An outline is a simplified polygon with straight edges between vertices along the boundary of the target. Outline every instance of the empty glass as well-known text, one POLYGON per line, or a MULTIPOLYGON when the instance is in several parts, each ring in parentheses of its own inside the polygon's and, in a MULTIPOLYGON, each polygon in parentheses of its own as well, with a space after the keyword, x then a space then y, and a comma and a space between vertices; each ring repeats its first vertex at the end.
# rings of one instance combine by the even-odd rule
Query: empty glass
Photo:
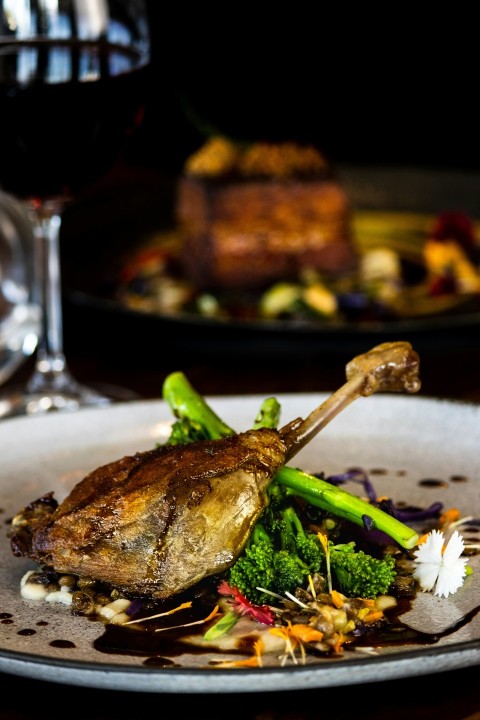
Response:
MULTIPOLYGON (((33 353, 36 347, 40 330, 41 316, 40 308, 34 301, 32 262, 33 236, 30 222, 22 206, 10 195, 0 192, 0 383, 7 381, 27 358, 33 353)), ((0 417, 4 408, 0 396, 0 417)))

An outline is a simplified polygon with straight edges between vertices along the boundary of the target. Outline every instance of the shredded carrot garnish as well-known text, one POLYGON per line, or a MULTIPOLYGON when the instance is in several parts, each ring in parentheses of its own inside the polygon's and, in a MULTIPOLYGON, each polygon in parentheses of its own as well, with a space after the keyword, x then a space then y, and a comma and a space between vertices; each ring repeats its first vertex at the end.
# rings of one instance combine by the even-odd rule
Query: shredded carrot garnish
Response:
POLYGON ((192 601, 187 601, 189 602, 185 602, 174 608, 169 610, 155 615, 132 620, 122 624, 126 625, 143 622, 173 614, 184 609, 189 609, 192 605, 192 601))
POLYGON ((290 621, 287 626, 270 628, 269 632, 281 638, 285 641, 285 649, 284 662, 289 654, 293 661, 297 664, 297 659, 295 655, 295 650, 299 649, 302 663, 305 663, 306 654, 304 646, 304 643, 314 642, 318 642, 322 640, 325 635, 321 632, 310 626, 303 624, 292 624, 290 621))
MULTIPOLYGON (((128 621, 122 625, 126 625, 148 621, 173 614, 181 610, 190 608, 193 602, 189 601, 181 604, 175 608, 168 611, 151 616, 128 621)), ((167 626, 163 628, 159 628, 155 629, 155 632, 170 630, 183 627, 187 627, 200 624, 204 624, 220 614, 219 607, 217 604, 205 619, 203 619, 174 626, 167 626)))
POLYGON ((247 667, 262 667, 262 656, 264 648, 264 644, 260 638, 254 642, 253 646, 254 654, 250 657, 243 660, 235 661, 222 661, 214 664, 218 667, 228 668, 247 667))
POLYGON ((170 630, 183 627, 188 627, 192 626, 206 623, 212 619, 220 614, 219 607, 220 606, 216 605, 209 615, 203 619, 196 621, 175 626, 170 626, 163 628, 156 628, 154 632, 159 632, 167 630, 170 630))
POLYGON ((348 638, 344 635, 342 633, 338 633, 335 639, 335 641, 332 647, 333 652, 337 654, 341 654, 343 652, 343 648, 342 645, 346 642, 348 638))
POLYGON ((289 637, 289 629, 286 625, 281 627, 273 627, 269 629, 269 632, 274 635, 280 637, 286 641, 289 637))

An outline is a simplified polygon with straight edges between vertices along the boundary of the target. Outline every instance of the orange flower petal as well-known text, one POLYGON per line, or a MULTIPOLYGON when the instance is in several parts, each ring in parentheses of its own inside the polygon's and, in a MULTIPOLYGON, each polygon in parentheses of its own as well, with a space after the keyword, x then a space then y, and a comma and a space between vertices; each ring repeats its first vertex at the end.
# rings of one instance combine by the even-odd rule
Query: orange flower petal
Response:
POLYGON ((344 603, 344 596, 336 590, 332 590, 330 594, 334 605, 337 609, 343 607, 344 603))
POLYGON ((290 627, 290 632, 293 637, 303 642, 313 642, 320 641, 324 638, 324 633, 308 625, 304 624, 295 624, 290 627))
POLYGON ((366 624, 374 623, 383 618, 383 612, 379 610, 374 610, 376 611, 370 611, 362 621, 366 624))
POLYGON ((448 525, 453 522, 459 519, 461 515, 459 510, 455 508, 449 508, 442 513, 439 519, 439 523, 441 527, 448 525))

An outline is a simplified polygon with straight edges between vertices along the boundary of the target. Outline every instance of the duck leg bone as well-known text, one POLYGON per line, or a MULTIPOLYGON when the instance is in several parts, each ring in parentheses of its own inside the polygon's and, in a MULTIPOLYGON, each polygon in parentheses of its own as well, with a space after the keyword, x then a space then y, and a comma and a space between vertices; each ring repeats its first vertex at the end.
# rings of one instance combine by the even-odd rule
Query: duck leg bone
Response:
POLYGON ((413 393, 418 392, 421 386, 419 375, 419 356, 408 342, 399 341, 382 343, 376 346, 366 353, 356 357, 347 364, 346 369, 347 382, 329 397, 306 418, 294 420, 282 428, 280 432, 287 446, 286 462, 295 455, 320 431, 347 406, 359 397, 367 397, 376 392, 402 392, 413 393))

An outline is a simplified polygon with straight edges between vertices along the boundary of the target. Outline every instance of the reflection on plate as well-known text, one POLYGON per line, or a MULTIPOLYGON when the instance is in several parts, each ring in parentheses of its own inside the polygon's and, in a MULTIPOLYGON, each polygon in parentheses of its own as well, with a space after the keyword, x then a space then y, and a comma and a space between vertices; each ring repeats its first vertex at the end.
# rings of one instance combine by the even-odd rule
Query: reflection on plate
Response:
MULTIPOLYGON (((147 657, 101 653, 93 645, 104 630, 101 624, 71 615, 67 607, 20 599, 19 585, 22 575, 33 566, 29 560, 12 557, 6 535, 8 519, 32 499, 52 490, 59 499, 88 471, 101 464, 133 452, 145 450, 165 438, 171 418, 170 410, 162 401, 146 401, 34 420, 19 418, 0 424, 0 441, 3 451, 0 475, 0 506, 5 528, 0 540, 1 565, 0 574, 0 671, 39 679, 102 688, 156 692, 249 692, 311 688, 369 682, 431 673, 480 663, 480 620, 478 601, 480 586, 480 555, 468 560, 474 571, 457 593, 445 600, 426 593, 420 594, 402 620, 413 628, 430 634, 428 643, 386 647, 372 654, 349 650, 340 658, 313 659, 309 664, 253 669, 215 669, 208 665, 208 655, 186 655, 175 658, 176 665, 161 668, 146 664, 147 657)), ((348 408, 297 456, 298 465, 308 471, 340 472, 357 465, 374 474, 377 491, 422 507, 440 499, 446 507, 455 506, 465 515, 480 515, 480 462, 477 454, 480 441, 480 407, 420 397, 384 396, 365 399, 348 408)), ((238 431, 249 427, 263 397, 236 396, 209 399, 214 409, 238 431)), ((303 415, 324 400, 324 395, 280 395, 283 421, 303 415)))

